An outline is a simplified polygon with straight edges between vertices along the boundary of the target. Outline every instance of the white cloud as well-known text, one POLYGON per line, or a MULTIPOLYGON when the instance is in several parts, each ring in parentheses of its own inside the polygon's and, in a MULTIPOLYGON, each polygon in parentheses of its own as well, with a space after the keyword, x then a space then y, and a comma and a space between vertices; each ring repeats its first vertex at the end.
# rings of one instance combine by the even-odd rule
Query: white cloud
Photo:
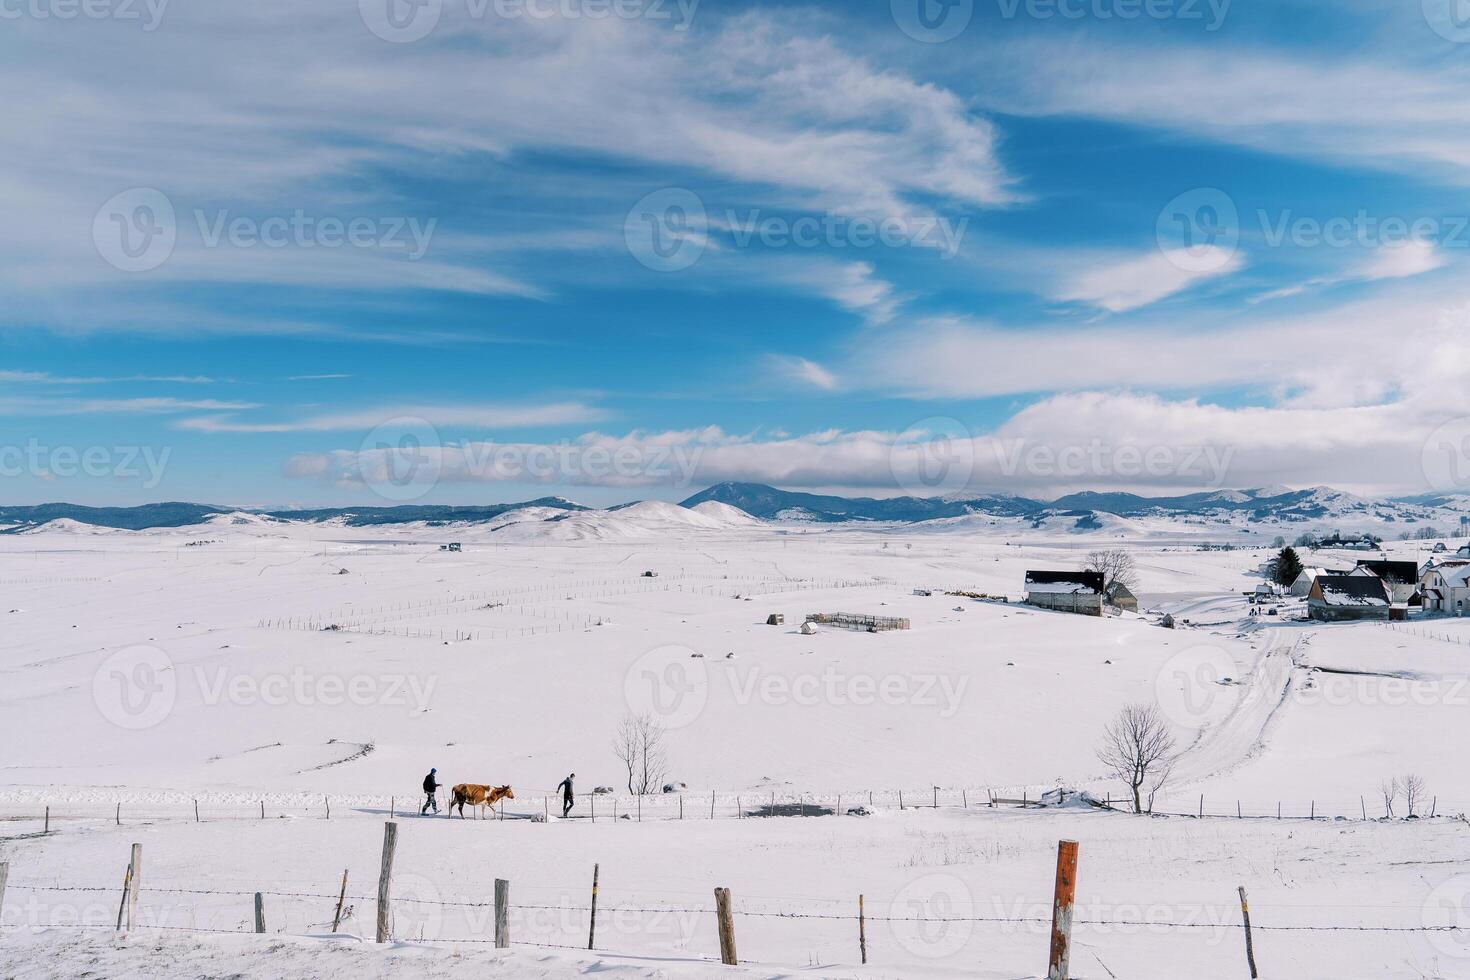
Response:
POLYGON ((835 390, 841 385, 836 375, 822 366, 803 357, 773 356, 772 361, 775 367, 792 379, 825 391, 835 390))
MULTIPOLYGON (((217 8, 172 6, 161 29, 118 43, 115 23, 10 21, 13 55, 0 64, 0 85, 37 94, 15 109, 0 138, 7 166, 0 197, 12 233, 0 248, 0 280, 15 288, 51 290, 58 284, 191 281, 252 282, 359 290, 406 288, 542 297, 548 289, 523 271, 520 250, 476 246, 477 227, 451 229, 416 263, 368 249, 203 248, 189 231, 195 207, 255 215, 289 214, 299 206, 317 216, 463 219, 401 197, 388 172, 422 173, 427 158, 447 167, 529 151, 598 155, 745 182, 742 194, 842 214, 910 215, 934 198, 991 206, 1014 200, 1013 181, 997 160, 995 129, 952 92, 869 64, 826 35, 796 36, 794 15, 703 16, 695 30, 676 32, 657 22, 616 18, 471 18, 462 4, 447 4, 436 32, 414 44, 386 44, 366 30, 354 5, 265 1, 217 8), (172 258, 155 270, 127 278, 103 264, 90 241, 94 212, 108 197, 135 185, 165 190, 178 212, 180 239, 172 258)), ((611 230, 646 188, 625 180, 589 187, 580 205, 611 230)), ((882 309, 877 285, 855 277, 826 293, 853 310, 882 309)), ((561 238, 530 230, 545 247, 588 248, 588 232, 573 228, 561 238)), ((620 236, 601 233, 597 238, 614 248, 620 236)))
POLYGON ((1369 280, 1404 278, 1425 274, 1444 267, 1448 262, 1433 243, 1421 241, 1408 241, 1400 244, 1386 245, 1376 249, 1358 273, 1358 277, 1369 280))
POLYGON ((1470 287, 1449 283, 1431 298, 1407 281, 1385 286, 1374 298, 1341 304, 1310 314, 1272 317, 1194 312, 1186 324, 1176 318, 1122 319, 1099 325, 1007 327, 962 317, 933 318, 892 327, 857 344, 847 359, 833 366, 849 387, 922 398, 974 398, 1124 388, 1143 391, 1196 393, 1246 388, 1260 398, 1324 407, 1368 405, 1401 394, 1432 390, 1456 402, 1449 366, 1470 370, 1470 335, 1460 326, 1470 320, 1470 287))
POLYGON ((604 410, 574 402, 537 405, 394 405, 317 415, 281 421, 242 421, 231 415, 202 416, 180 420, 173 426, 178 429, 216 433, 263 433, 367 431, 396 420, 422 420, 431 426, 449 428, 510 428, 580 424, 597 421, 606 417, 604 410))
MULTIPOLYGON (((1466 95, 1470 73, 1462 61, 1425 58, 1423 45, 1378 45, 1361 54, 1334 49, 1317 57, 1300 47, 1278 51, 1232 43, 1221 35, 1196 43, 1122 43, 1055 33, 1043 38, 1008 38, 983 47, 972 58, 974 97, 981 106, 1028 115, 1078 115, 1163 128, 1282 155, 1353 162, 1418 174, 1437 174, 1470 184, 1470 99, 1466 95)), ((1404 17, 1418 22, 1422 41, 1430 40, 1417 11, 1404 17)))
POLYGON ((1209 246, 1201 250, 1152 250, 1140 256, 1108 257, 1063 278, 1057 285, 1054 295, 1056 299, 1091 304, 1113 313, 1120 313, 1146 306, 1187 289, 1205 280, 1231 274, 1241 268, 1242 262, 1238 255, 1217 246, 1209 246))
POLYGON ((29 417, 128 414, 152 415, 199 411, 241 411, 259 408, 257 403, 208 399, 192 400, 167 397, 104 398, 55 398, 8 397, 0 399, 0 415, 29 417))

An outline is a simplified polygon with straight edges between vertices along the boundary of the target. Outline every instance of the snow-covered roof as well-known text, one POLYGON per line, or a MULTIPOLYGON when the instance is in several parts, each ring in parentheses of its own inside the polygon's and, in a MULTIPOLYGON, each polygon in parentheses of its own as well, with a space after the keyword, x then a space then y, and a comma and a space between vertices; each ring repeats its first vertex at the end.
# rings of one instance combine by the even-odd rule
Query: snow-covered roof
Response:
POLYGON ((1033 570, 1026 573, 1025 587, 1028 594, 1101 594, 1104 590, 1104 577, 1100 572, 1086 571, 1065 571, 1033 570))
POLYGON ((1390 606, 1390 596, 1382 580, 1374 575, 1337 575, 1320 577, 1315 581, 1313 597, 1320 593, 1321 602, 1329 606, 1390 606))

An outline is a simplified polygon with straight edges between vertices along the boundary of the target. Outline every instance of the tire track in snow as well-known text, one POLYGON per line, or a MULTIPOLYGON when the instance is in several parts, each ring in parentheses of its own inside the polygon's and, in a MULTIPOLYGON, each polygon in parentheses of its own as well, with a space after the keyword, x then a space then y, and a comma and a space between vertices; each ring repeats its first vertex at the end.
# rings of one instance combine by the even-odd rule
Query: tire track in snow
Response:
POLYGON ((1291 638, 1281 629, 1270 629, 1268 633, 1268 646, 1242 687, 1239 699, 1228 715, 1219 723, 1202 731, 1176 761, 1171 782, 1189 784, 1231 772, 1260 755, 1266 747, 1269 735, 1290 695, 1302 640, 1301 634, 1291 638))

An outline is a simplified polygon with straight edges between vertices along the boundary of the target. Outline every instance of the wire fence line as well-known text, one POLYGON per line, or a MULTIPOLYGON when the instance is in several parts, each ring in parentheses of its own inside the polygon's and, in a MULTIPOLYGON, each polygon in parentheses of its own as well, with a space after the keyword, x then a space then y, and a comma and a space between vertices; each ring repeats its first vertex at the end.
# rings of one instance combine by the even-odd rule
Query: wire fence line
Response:
MULTIPOLYGON (((1034 925, 1051 925, 1050 915, 896 915, 795 911, 763 911, 737 907, 733 912, 737 918, 912 923, 988 923, 1034 925)), ((341 897, 350 902, 376 902, 377 895, 351 893, 168 887, 149 884, 141 892, 148 895, 178 895, 249 898, 257 894, 270 898, 310 899, 334 902, 341 897)), ((1397 933, 1470 931, 1470 927, 1461 925, 1317 924, 1252 925, 1255 931, 1300 932, 1378 932, 1397 933)), ((1073 924, 1098 927, 1131 926, 1186 929, 1245 928, 1242 921, 1201 922, 1152 916, 1092 918, 1078 915, 1073 924)), ((713 915, 713 906, 691 906, 600 904, 598 913, 615 914, 664 915, 668 914, 713 915)), ((23 881, 9 883, 7 891, 62 894, 77 893, 120 895, 119 886, 87 885, 57 885, 23 881)), ((393 903, 448 908, 495 909, 494 901, 452 901, 411 897, 393 897, 393 903)), ((592 905, 569 902, 550 904, 514 902, 507 907, 511 910, 591 913, 592 905)), ((1234 905, 1191 903, 1192 908, 1209 909, 1224 914, 1236 911, 1234 905)), ((1377 905, 1337 904, 1336 909, 1379 909, 1377 905)), ((1279 908, 1268 903, 1254 902, 1255 909, 1279 908)), ((872 903, 892 907, 901 903, 872 903)))
MULTIPOLYGON (((932 787, 927 789, 818 793, 763 791, 735 793, 682 791, 647 795, 592 793, 578 795, 569 816, 562 818, 562 798, 554 790, 532 789, 487 808, 470 805, 450 817, 448 793, 435 794, 440 808, 420 813, 426 797, 421 793, 403 797, 323 796, 313 798, 268 796, 253 802, 177 798, 166 801, 105 801, 0 802, 0 841, 60 833, 80 824, 208 823, 230 821, 363 819, 367 818, 450 819, 467 823, 518 821, 522 822, 623 823, 842 817, 863 817, 877 812, 1018 810, 1036 812, 1088 811, 1133 814, 1132 801, 1123 797, 1095 796, 1043 787, 984 787, 953 789, 932 787)), ((1463 818, 1470 805, 1436 796, 1425 798, 1411 817, 1401 801, 1393 812, 1371 794, 1354 799, 1242 800, 1202 795, 1189 797, 1176 795, 1154 800, 1149 816, 1185 819, 1314 822, 1381 822, 1387 820, 1463 818)))

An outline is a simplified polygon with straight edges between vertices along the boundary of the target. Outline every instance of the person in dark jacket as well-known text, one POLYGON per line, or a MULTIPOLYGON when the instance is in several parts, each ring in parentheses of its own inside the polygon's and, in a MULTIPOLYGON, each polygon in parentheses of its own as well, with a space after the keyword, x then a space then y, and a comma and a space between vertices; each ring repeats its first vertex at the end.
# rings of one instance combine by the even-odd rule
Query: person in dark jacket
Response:
POLYGON ((436 792, 439 785, 436 778, 437 769, 433 767, 423 781, 423 789, 426 795, 426 799, 421 809, 421 815, 425 815, 432 808, 437 815, 438 811, 436 792))
POLYGON ((566 818, 569 812, 574 806, 574 798, 573 781, 575 777, 575 773, 571 773, 559 784, 558 789, 563 793, 563 818, 566 818))

